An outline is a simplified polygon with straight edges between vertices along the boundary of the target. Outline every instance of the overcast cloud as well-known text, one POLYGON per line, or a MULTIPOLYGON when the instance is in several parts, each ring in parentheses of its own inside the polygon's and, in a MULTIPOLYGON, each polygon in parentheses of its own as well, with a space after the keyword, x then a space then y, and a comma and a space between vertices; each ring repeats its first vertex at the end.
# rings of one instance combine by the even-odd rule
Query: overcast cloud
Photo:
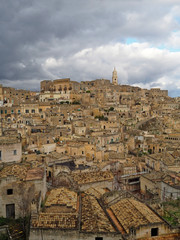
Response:
POLYGON ((180 0, 90 0, 86 1, 82 0, 4 0, 0 0, 0 82, 5 86, 10 86, 20 88, 38 90, 41 80, 69 77, 73 80, 80 81, 93 80, 99 78, 111 79, 113 67, 115 66, 118 72, 118 80, 120 84, 129 84, 146 88, 159 87, 163 89, 169 89, 169 96, 180 96, 180 0))

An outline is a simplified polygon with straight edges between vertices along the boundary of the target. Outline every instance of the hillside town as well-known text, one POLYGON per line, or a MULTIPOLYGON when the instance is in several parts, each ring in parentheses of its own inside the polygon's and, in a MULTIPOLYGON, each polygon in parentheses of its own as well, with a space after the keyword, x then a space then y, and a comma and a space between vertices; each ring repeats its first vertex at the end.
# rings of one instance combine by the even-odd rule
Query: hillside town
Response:
POLYGON ((175 240, 180 239, 180 97, 173 98, 168 96, 168 90, 163 90, 159 88, 145 89, 128 85, 122 85, 115 68, 112 74, 112 80, 104 79, 77 82, 68 78, 52 80, 43 80, 40 84, 40 92, 17 89, 0 85, 0 235, 8 237, 2 239, 56 240, 60 239, 85 240, 131 240, 135 239, 144 240, 175 240))

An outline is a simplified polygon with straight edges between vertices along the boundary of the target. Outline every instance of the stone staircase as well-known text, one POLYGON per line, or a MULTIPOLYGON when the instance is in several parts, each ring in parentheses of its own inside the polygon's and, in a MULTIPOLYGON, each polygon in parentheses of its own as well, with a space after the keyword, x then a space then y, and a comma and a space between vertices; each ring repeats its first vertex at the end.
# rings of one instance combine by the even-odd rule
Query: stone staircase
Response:
POLYGON ((9 226, 8 231, 9 231, 8 236, 9 234, 9 239, 14 240, 24 240, 25 238, 24 233, 21 226, 19 225, 21 224, 17 224, 9 226))

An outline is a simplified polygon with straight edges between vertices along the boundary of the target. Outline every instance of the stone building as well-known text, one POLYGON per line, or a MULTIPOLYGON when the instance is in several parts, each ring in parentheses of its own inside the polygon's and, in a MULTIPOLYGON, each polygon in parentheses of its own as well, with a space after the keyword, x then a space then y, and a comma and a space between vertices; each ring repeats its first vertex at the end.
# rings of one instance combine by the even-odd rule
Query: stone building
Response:
POLYGON ((46 192, 46 175, 43 168, 38 168, 30 169, 24 164, 13 164, 6 166, 0 171, 0 215, 6 218, 14 218, 25 217, 28 212, 29 214, 30 210, 31 201, 37 196, 41 204, 41 200, 44 199, 46 192))
POLYGON ((152 88, 151 90, 150 88, 149 94, 153 96, 153 97, 157 97, 158 96, 159 97, 164 96, 162 97, 167 97, 168 95, 168 90, 162 90, 159 88, 152 88))
POLYGON ((0 137, 0 163, 20 162, 21 161, 22 153, 22 145, 21 138, 19 134, 13 135, 7 135, 9 134, 1 136, 0 137))
POLYGON ((153 172, 145 174, 140 177, 140 185, 141 191, 145 196, 149 198, 153 198, 156 195, 158 195, 161 200, 164 201, 165 201, 169 199, 178 199, 180 196, 180 183, 178 175, 173 174, 171 173, 167 174, 167 173, 153 171, 153 172))
POLYGON ((80 84, 78 82, 72 81, 71 82, 70 78, 65 78, 63 79, 57 79, 52 81, 48 80, 41 81, 41 86, 40 101, 42 102, 55 100, 62 101, 69 101, 71 102, 73 98, 75 99, 79 98, 72 94, 75 92, 79 92, 80 88, 80 84))
POLYGON ((79 193, 69 189, 61 187, 62 188, 53 189, 49 194, 45 203, 45 208, 44 212, 36 213, 32 216, 30 235, 30 240, 36 240, 43 236, 43 239, 49 240, 53 238, 55 240, 60 238, 63 239, 75 239, 73 240, 85 239, 106 240, 115 239, 119 240, 124 239, 144 239, 165 236, 167 240, 171 232, 170 226, 155 212, 151 210, 148 206, 132 198, 122 198, 116 197, 116 201, 109 201, 106 196, 106 205, 104 202, 103 191, 92 188, 84 192, 79 193))
POLYGON ((27 90, 11 88, 12 87, 3 87, 1 84, 0 87, 0 101, 3 101, 3 105, 5 104, 9 105, 9 106, 14 104, 16 105, 22 103, 20 102, 24 102, 29 99, 34 99, 35 95, 36 97, 36 92, 29 91, 27 90))

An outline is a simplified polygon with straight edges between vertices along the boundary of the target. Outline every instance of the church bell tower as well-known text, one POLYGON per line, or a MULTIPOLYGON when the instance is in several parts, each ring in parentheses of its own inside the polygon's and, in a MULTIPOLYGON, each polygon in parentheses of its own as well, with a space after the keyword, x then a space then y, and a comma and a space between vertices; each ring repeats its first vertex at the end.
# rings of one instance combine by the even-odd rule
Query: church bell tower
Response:
POLYGON ((117 72, 115 68, 115 66, 112 74, 112 84, 114 85, 118 85, 118 81, 117 72))

